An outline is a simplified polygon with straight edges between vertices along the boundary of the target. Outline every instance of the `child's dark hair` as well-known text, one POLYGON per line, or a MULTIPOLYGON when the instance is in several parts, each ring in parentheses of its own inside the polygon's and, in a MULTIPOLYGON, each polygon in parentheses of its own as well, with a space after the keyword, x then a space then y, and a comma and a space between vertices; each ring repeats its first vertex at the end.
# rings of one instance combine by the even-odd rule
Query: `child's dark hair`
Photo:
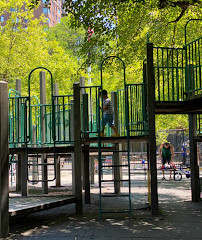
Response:
POLYGON ((107 96, 107 91, 106 90, 102 90, 102 95, 107 96))

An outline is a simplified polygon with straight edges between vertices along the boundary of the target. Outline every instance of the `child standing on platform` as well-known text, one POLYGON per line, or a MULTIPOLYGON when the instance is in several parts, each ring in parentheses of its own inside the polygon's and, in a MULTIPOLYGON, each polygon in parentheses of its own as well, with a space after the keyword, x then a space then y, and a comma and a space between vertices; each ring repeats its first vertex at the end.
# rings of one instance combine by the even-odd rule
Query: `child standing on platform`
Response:
POLYGON ((111 101, 108 97, 107 91, 106 90, 102 90, 103 106, 103 114, 102 129, 100 133, 101 136, 105 136, 104 133, 105 128, 107 123, 108 123, 109 127, 111 127, 114 132, 115 133, 111 136, 113 137, 118 137, 120 136, 117 129, 114 125, 114 121, 113 117, 114 113, 113 107, 111 101))

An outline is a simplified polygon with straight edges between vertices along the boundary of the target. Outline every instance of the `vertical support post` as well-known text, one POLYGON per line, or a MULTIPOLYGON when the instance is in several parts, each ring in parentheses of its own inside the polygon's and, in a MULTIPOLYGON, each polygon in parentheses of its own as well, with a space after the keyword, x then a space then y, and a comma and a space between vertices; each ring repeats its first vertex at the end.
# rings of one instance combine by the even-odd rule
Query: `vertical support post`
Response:
MULTIPOLYGON (((90 204, 90 186, 89 165, 89 143, 88 145, 84 145, 84 150, 83 154, 84 156, 84 174, 83 172, 84 180, 85 198, 85 202, 86 204, 90 204)), ((83 126, 83 131, 85 132, 84 134, 84 138, 88 138, 89 137, 89 133, 87 131, 89 130, 88 117, 89 116, 88 109, 88 94, 84 93, 82 94, 83 106, 83 126)))
MULTIPOLYGON (((17 154, 16 155, 16 191, 21 191, 21 155, 17 154)), ((18 129, 16 129, 17 133, 21 134, 21 117, 20 119, 21 110, 20 101, 17 103, 19 104, 18 109, 17 117, 18 121, 18 125, 17 123, 18 129)), ((16 92, 17 90, 20 94, 21 92, 21 81, 20 79, 16 79, 16 92)), ((18 137, 20 137, 19 135, 18 137)))
POLYGON ((191 177, 191 183, 192 201, 195 202, 196 202, 200 200, 200 187, 199 170, 199 166, 197 156, 197 143, 194 139, 194 138, 196 135, 196 115, 192 114, 189 114, 189 132, 190 150, 190 159, 191 177))
POLYGON ((74 125, 73 123, 74 129, 74 161, 73 163, 75 171, 74 176, 74 185, 75 187, 74 192, 75 194, 78 198, 78 200, 76 204, 76 212, 78 213, 82 213, 82 190, 81 171, 81 154, 82 150, 81 143, 81 123, 80 104, 80 88, 79 83, 74 83, 73 87, 74 97, 74 125))
MULTIPOLYGON (((56 156, 56 187, 60 187, 61 186, 61 182, 60 169, 60 156, 56 156)), ((53 90, 53 92, 54 96, 58 96, 59 92, 59 87, 58 83, 54 83, 53 90)), ((56 106, 58 105, 57 97, 55 101, 56 106)), ((59 110, 59 109, 60 108, 56 107, 56 112, 60 111, 59 110)))
MULTIPOLYGON (((70 117, 70 122, 71 130, 70 132, 71 136, 71 141, 74 141, 74 100, 71 100, 70 117)), ((75 184, 74 186, 75 182, 74 180, 75 176, 74 161, 75 161, 74 157, 74 153, 71 154, 72 164, 72 194, 75 195, 75 184)))
MULTIPOLYGON (((32 160, 32 184, 36 184, 38 181, 38 171, 37 162, 37 158, 33 157, 32 160)), ((33 125, 32 128, 32 141, 33 145, 31 146, 36 147, 36 125, 33 125)))
MULTIPOLYGON (((83 100, 83 96, 82 96, 85 92, 85 88, 81 88, 84 87, 85 87, 85 78, 81 76, 79 79, 80 83, 80 99, 83 100)), ((81 165, 81 169, 82 179, 83 191, 85 188, 85 175, 84 170, 85 172, 84 167, 84 160, 85 162, 84 158, 84 154, 82 157, 81 165)), ((82 115, 82 119, 83 121, 83 117, 82 115)))
POLYGON ((90 156, 90 172, 91 174, 90 181, 91 179, 90 183, 93 184, 94 184, 95 181, 94 180, 95 167, 94 164, 94 156, 90 156))
POLYGON ((8 84, 5 82, 0 82, 0 238, 5 238, 8 236, 9 230, 9 181, 8 183, 9 175, 9 162, 8 141, 8 89, 8 84))
MULTIPOLYGON (((115 179, 114 185, 115 193, 118 194, 120 193, 120 186, 121 172, 122 168, 120 167, 122 160, 122 156, 120 156, 119 152, 115 152, 113 153, 113 157, 114 165, 117 166, 114 170, 114 181, 115 179)), ((114 112, 114 123, 117 128, 118 125, 118 101, 117 97, 116 92, 111 92, 112 106, 113 104, 114 112)), ((119 145, 117 142, 115 145, 115 149, 116 151, 119 150, 119 145)))
POLYGON ((151 43, 147 43, 147 85, 148 83, 147 92, 147 101, 148 115, 148 119, 149 127, 148 125, 149 139, 149 157, 151 172, 151 206, 152 214, 153 216, 158 215, 158 200, 157 181, 157 177, 156 156, 156 147, 155 126, 155 81, 153 63, 153 44, 151 43))
POLYGON ((27 151, 24 151, 21 155, 21 195, 23 196, 27 196, 28 194, 28 160, 27 151))
MULTIPOLYGON (((45 108, 46 107, 42 106, 46 104, 46 85, 45 72, 41 71, 40 74, 40 104, 42 105, 41 108, 40 118, 41 124, 41 140, 43 144, 45 141, 45 115, 44 117, 45 112, 45 108)), ((42 166, 42 191, 44 194, 48 194, 48 181, 47 163, 47 159, 46 154, 41 154, 41 161, 43 165, 42 166)))

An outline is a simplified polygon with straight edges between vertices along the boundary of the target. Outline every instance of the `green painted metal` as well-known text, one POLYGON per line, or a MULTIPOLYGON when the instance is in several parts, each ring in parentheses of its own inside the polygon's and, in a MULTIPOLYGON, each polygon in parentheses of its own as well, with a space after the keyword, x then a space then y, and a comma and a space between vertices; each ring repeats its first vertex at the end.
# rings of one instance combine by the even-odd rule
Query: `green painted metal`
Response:
MULTIPOLYGON (((126 84, 125 69, 125 65, 123 61, 120 57, 116 56, 107 56, 101 63, 101 85, 99 91, 100 91, 101 101, 99 98, 99 102, 98 107, 99 109, 101 104, 103 110, 103 92, 102 94, 103 86, 103 65, 105 61, 112 58, 116 58, 117 59, 122 63, 123 69, 124 90, 125 92, 124 98, 122 98, 122 100, 124 99, 125 110, 122 117, 125 121, 126 130, 127 138, 127 152, 128 166, 127 164, 128 170, 128 189, 129 193, 127 195, 129 202, 129 210, 128 210, 130 218, 132 218, 131 196, 131 190, 130 169, 130 147, 129 143, 130 139, 129 118, 129 112, 128 91, 128 85, 126 84), (124 118, 124 114, 125 112, 125 116, 124 118)), ((103 111, 100 117, 100 111, 98 111, 98 139, 98 158, 99 164, 99 186, 100 190, 99 197, 99 215, 101 219, 101 217, 103 213, 108 213, 109 211, 104 210, 102 204, 102 200, 103 196, 102 191, 102 182, 106 182, 102 179, 103 175, 103 168, 105 168, 105 165, 103 165, 102 148, 102 142, 100 134, 101 129, 100 124, 100 120, 103 119, 103 111)), ((118 109, 120 106, 119 104, 118 109)), ((120 105, 120 100, 119 103, 120 105)))
POLYGON ((201 73, 202 61, 201 57, 202 55, 201 51, 202 37, 199 38, 191 42, 184 46, 185 55, 186 67, 185 75, 186 93, 186 97, 188 98, 196 96, 202 94, 202 75, 201 73))
POLYGON ((202 136, 202 114, 197 114, 196 121, 196 130, 197 136, 202 136))
MULTIPOLYGON (((54 122, 55 128, 54 126, 55 132, 55 144, 60 145, 72 144, 73 142, 73 138, 71 131, 71 126, 73 125, 72 120, 73 109, 72 111, 73 104, 72 99, 73 101, 73 95, 55 95, 54 98, 54 107, 55 117, 54 122)), ((52 124, 49 125, 52 126, 52 124)))
POLYGON ((202 21, 202 19, 191 19, 187 21, 184 28, 184 34, 185 42, 185 46, 187 43, 187 27, 190 22, 195 21, 202 21))
MULTIPOLYGON (((34 72, 35 71, 39 69, 45 70, 50 74, 51 80, 51 93, 52 105, 52 109, 54 109, 54 105, 53 90, 53 78, 52 74, 50 70, 44 67, 40 67, 42 66, 38 67, 37 67, 30 71, 32 72, 29 73, 28 80, 28 88, 29 104, 29 116, 31 116, 31 108, 30 104, 31 94, 31 77, 34 72)), ((29 136, 26 138, 28 138, 28 142, 30 141, 31 137, 30 132, 31 134, 32 128, 31 121, 29 121, 29 136)), ((53 141, 55 140, 55 128, 54 121, 52 121, 53 141)), ((55 118, 54 111, 52 111, 53 116, 52 117, 54 120, 55 118)))
POLYGON ((22 97, 20 93, 14 89, 10 89, 9 92, 8 96, 9 112, 9 146, 12 147, 20 147, 25 144, 26 144, 27 140, 26 139, 27 123, 26 119, 27 113, 27 105, 28 97, 22 97))
MULTIPOLYGON (((145 97, 146 87, 147 86, 144 82, 140 84, 127 84, 128 92, 128 102, 129 112, 128 110, 129 118, 129 126, 130 136, 137 136, 148 135, 148 126, 146 110, 146 101, 145 97)), ((125 102, 122 101, 123 97, 125 97, 125 89, 123 89, 117 91, 118 101, 118 108, 119 124, 118 128, 121 136, 126 136, 127 132, 126 126, 125 121, 126 123, 125 112, 125 102)))
POLYGON ((186 90, 185 81, 185 53, 183 48, 156 47, 154 47, 154 70, 156 86, 156 101, 184 101, 186 98, 185 94, 186 90))

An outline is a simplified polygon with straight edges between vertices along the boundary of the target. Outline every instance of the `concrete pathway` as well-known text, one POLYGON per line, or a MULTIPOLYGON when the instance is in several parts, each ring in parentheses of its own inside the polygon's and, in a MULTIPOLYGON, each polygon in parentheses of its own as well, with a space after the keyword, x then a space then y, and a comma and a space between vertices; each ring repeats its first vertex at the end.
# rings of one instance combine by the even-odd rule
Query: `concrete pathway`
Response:
MULTIPOLYGON (((85 206, 84 212, 83 216, 75 216, 75 208, 74 204, 69 205, 29 215, 23 218, 15 219, 10 222, 10 237, 7 239, 26 239, 33 240, 37 239, 46 240, 59 239, 63 240, 74 239, 90 239, 103 240, 107 239, 111 240, 128 239, 142 240, 149 239, 160 239, 164 240, 171 239, 202 239, 202 202, 196 203, 191 202, 190 179, 184 179, 180 182, 170 181, 158 181, 160 215, 154 219, 151 215, 151 213, 146 207, 146 195, 147 189, 144 182, 136 182, 132 184, 133 200, 133 218, 131 221, 127 215, 119 214, 108 216, 100 220, 98 216, 99 198, 97 186, 92 187, 91 191, 92 203, 85 206)), ((111 187, 107 186, 105 190, 107 191, 111 187)), ((105 204, 111 204, 111 202, 105 204)))

